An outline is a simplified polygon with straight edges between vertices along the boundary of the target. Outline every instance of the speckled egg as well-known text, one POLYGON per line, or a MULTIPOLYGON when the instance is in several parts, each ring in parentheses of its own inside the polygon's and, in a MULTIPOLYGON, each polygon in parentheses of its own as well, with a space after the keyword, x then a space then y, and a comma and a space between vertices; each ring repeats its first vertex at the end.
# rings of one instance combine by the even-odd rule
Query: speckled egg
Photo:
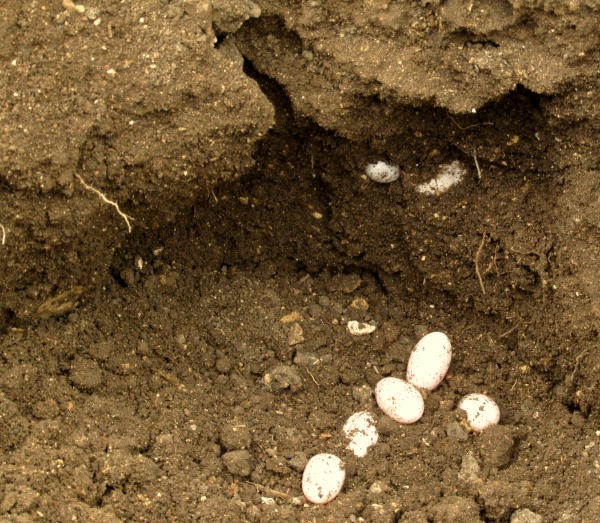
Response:
POLYGON ((405 424, 411 424, 416 422, 422 417, 424 410, 424 401, 422 396, 418 389, 404 380, 393 377, 386 377, 379 381, 375 388, 375 397, 378 405, 385 414, 395 421, 405 424))
POLYGON ((382 161, 378 161, 377 163, 369 164, 366 167, 365 171, 368 177, 373 181, 386 184, 396 181, 400 175, 400 171, 397 166, 388 164, 382 161))
POLYGON ((304 470, 302 481, 302 488, 304 495, 309 502, 316 504, 326 504, 333 500, 341 491, 345 480, 345 470, 342 461, 337 456, 330 454, 324 453, 313 456, 307 464, 304 470))
POLYGON ((480 432, 484 430, 490 426, 498 424, 500 419, 500 409, 496 402, 484 394, 477 393, 473 393, 464 397, 459 404, 458 408, 466 412, 468 423, 473 431, 480 432))
POLYGON ((409 358, 407 369, 407 381, 418 388, 428 390, 434 390, 439 385, 446 375, 450 365, 452 357, 452 348, 451 343, 447 335, 441 332, 432 332, 423 337, 415 346, 409 358))
POLYGON ((372 415, 364 411, 356 413, 349 417, 343 427, 343 432, 349 440, 348 448, 353 451, 356 456, 363 457, 367 454, 368 448, 378 442, 378 434, 375 421, 372 415))

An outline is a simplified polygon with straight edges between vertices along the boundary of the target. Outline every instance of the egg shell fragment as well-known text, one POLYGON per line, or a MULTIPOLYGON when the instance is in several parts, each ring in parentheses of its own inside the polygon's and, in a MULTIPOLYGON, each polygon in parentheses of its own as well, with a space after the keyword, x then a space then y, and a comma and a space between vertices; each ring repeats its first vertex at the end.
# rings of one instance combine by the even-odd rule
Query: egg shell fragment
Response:
POLYGON ((364 411, 356 413, 349 417, 343 427, 343 432, 350 441, 348 447, 358 457, 364 457, 367 453, 369 447, 378 442, 378 434, 375 421, 372 415, 364 411))
POLYGON ((465 411, 467 416, 467 420, 472 430, 477 432, 481 432, 490 426, 498 424, 500 420, 500 410, 496 402, 484 394, 477 393, 473 393, 464 397, 459 404, 459 408, 465 411))
POLYGON ((377 163, 367 165, 365 172, 370 179, 378 183, 391 183, 395 181, 399 178, 400 174, 399 168, 397 166, 388 164, 382 161, 378 161, 377 163))
POLYGON ((362 335, 366 335, 370 334, 376 330, 376 326, 367 323, 355 321, 356 320, 352 320, 347 322, 347 327, 350 334, 358 336, 362 335))
POLYGON ((407 369, 407 381, 416 387, 427 390, 434 390, 439 385, 446 375, 450 365, 452 357, 452 348, 451 343, 447 335, 441 332, 432 332, 423 337, 415 346, 409 358, 407 369))
POLYGON ((304 470, 302 481, 302 487, 303 493, 307 500, 315 504, 325 504, 331 502, 340 492, 343 486, 345 479, 345 470, 342 462, 337 456, 330 454, 324 453, 313 456, 307 464, 304 470))
POLYGON ((378 405, 385 414, 395 421, 404 424, 411 424, 416 422, 422 417, 424 410, 424 401, 422 396, 418 389, 409 383, 401 379, 393 377, 386 377, 379 381, 375 388, 375 396, 378 405))

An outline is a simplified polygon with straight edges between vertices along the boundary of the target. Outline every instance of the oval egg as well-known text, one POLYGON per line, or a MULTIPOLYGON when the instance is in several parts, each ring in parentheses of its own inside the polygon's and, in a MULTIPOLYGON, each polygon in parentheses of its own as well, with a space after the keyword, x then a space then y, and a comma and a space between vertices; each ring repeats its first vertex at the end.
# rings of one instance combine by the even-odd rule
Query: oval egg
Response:
POLYGON ((325 504, 330 502, 338 495, 342 488, 345 480, 345 470, 342 462, 337 456, 330 454, 324 453, 313 456, 308 462, 304 470, 302 481, 302 487, 303 493, 307 500, 315 504, 325 504))
POLYGON ((365 171, 368 177, 373 181, 384 184, 396 181, 400 175, 400 171, 397 166, 388 164, 382 161, 378 161, 377 163, 367 165, 365 171))
POLYGON ((459 404, 458 408, 464 410, 467 416, 467 420, 470 426, 473 431, 480 432, 492 425, 498 424, 500 417, 500 410, 496 402, 484 394, 473 393, 464 397, 459 404))
POLYGON ((343 432, 349 440, 348 448, 353 451, 357 457, 364 457, 367 453, 369 447, 378 442, 378 434, 375 421, 372 415, 367 412, 362 411, 356 413, 349 417, 343 427, 343 432))
POLYGON ((409 358, 407 369, 407 381, 416 387, 428 390, 434 390, 441 382, 444 378, 449 368, 452 357, 452 348, 451 343, 447 335, 441 332, 432 332, 423 337, 415 346, 409 358))
POLYGON ((422 417, 424 410, 424 401, 420 392, 412 385, 404 380, 392 377, 386 377, 379 381, 375 388, 375 396, 378 405, 385 414, 395 421, 405 424, 411 424, 416 422, 422 417))

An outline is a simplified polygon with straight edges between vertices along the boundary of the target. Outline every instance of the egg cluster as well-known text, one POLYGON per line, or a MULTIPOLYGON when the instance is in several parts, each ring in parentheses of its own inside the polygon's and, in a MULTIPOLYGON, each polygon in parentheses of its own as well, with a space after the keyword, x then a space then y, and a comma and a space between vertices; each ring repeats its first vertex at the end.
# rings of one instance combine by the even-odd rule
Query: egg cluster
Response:
MULTIPOLYGON (((391 419, 402 424, 416 423, 424 414, 424 402, 422 391, 431 391, 438 387, 448 372, 452 357, 452 345, 447 335, 441 332, 432 332, 423 337, 415 346, 409 358, 405 380, 394 377, 385 377, 375 385, 375 397, 378 407, 391 419)), ((342 489, 345 479, 344 463, 334 454, 318 454, 311 458, 305 468, 302 481, 303 492, 307 500, 316 504, 324 504, 333 500, 342 489)), ((377 443, 378 437, 375 420, 370 413, 362 411, 353 414, 346 422, 342 430, 349 441, 348 447, 357 457, 365 457, 369 447, 377 443)), ((481 432, 486 428, 499 422, 500 412, 498 405, 490 398, 482 394, 474 393, 466 396, 461 400, 458 407, 466 413, 467 422, 474 432, 481 432)))

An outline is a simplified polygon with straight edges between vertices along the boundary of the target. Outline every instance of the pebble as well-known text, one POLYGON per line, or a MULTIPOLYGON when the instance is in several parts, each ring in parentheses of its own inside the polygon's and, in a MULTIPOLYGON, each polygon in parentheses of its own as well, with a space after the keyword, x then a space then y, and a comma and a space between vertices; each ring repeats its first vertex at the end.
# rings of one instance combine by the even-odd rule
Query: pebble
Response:
POLYGON ((420 511, 407 511, 409 512, 404 512, 399 520, 400 523, 429 523, 429 520, 424 512, 420 511))
POLYGON ((498 423, 500 419, 500 411, 498 405, 490 398, 484 394, 474 393, 464 397, 459 404, 458 408, 464 410, 467 416, 467 420, 470 426, 473 431, 480 432, 489 427, 498 423))
POLYGON ((364 411, 356 413, 349 417, 343 427, 343 432, 349 440, 348 449, 352 450, 357 457, 364 457, 367 453, 369 447, 378 442, 378 434, 375 421, 372 415, 364 411))
POLYGON ((379 381, 375 389, 375 395, 377 403, 383 412, 395 421, 405 424, 411 424, 416 422, 422 417, 424 410, 424 401, 422 395, 413 385, 403 380, 392 377, 386 377, 379 381))
POLYGON ((307 352, 297 351, 294 357, 294 364, 301 366, 308 367, 312 367, 320 364, 321 360, 315 353, 307 352))
POLYGON ((447 424, 445 429, 447 436, 460 441, 467 441, 469 436, 467 432, 459 422, 454 421, 447 424))
POLYGON ((366 506, 364 510, 360 513, 364 521, 375 521, 379 523, 394 523, 396 520, 397 503, 390 502, 385 504, 379 503, 372 503, 366 506))
POLYGON ((440 502, 434 505, 431 510, 433 516, 433 520, 437 522, 454 523, 465 522, 476 523, 481 521, 480 516, 480 506, 472 499, 459 496, 447 496, 440 502))
POLYGON ((298 451, 293 453, 292 457, 288 459, 288 465, 293 469, 298 472, 302 472, 305 468, 308 462, 308 459, 304 453, 298 451))
POLYGON ((504 467, 510 463, 512 457, 515 444, 512 426, 492 425, 482 432, 480 436, 477 440, 481 457, 483 461, 486 465, 500 469, 504 467))
POLYGON ((245 424, 227 423, 220 429, 220 441, 223 447, 227 450, 242 450, 248 448, 251 443, 251 432, 245 424))
POLYGON ((396 422, 386 415, 383 415, 378 418, 377 426, 379 433, 385 435, 389 435, 394 433, 398 431, 401 426, 396 422))
POLYGON ((225 356, 222 356, 217 359, 215 363, 215 367, 218 372, 222 374, 226 374, 230 371, 232 366, 231 362, 229 358, 225 356))
POLYGON ((263 378, 264 383, 274 392, 281 392, 288 389, 292 392, 295 392, 301 388, 302 384, 302 380, 296 368, 292 366, 280 365, 275 367, 265 374, 263 378))
POLYGON ((289 346, 293 346, 297 344, 302 343, 304 340, 303 330, 299 323, 295 322, 291 325, 288 336, 288 342, 289 346))
POLYGON ((83 391, 89 392, 94 390, 101 386, 103 379, 103 374, 101 369, 95 361, 84 358, 78 358, 71 366, 69 377, 73 384, 79 389, 83 391))
POLYGON ((352 388, 352 395, 353 399, 357 401, 359 404, 364 405, 370 402, 373 396, 372 388, 365 384, 361 385, 357 385, 352 388))
POLYGON ((340 492, 343 486, 346 474, 342 461, 335 455, 323 453, 313 456, 307 464, 304 470, 302 481, 302 488, 304 495, 309 502, 317 504, 325 504, 331 502, 340 492))
POLYGON ((409 358, 407 369, 407 381, 416 387, 428 390, 434 390, 441 382, 444 378, 450 366, 452 355, 452 348, 449 338, 443 332, 432 332, 423 337, 415 346, 409 358))
POLYGON ((235 450, 223 454, 222 461, 229 472, 234 475, 245 477, 250 475, 252 469, 251 464, 251 454, 246 450, 235 450))
POLYGON ((511 516, 510 523, 543 523, 543 517, 526 508, 516 510, 511 516))
POLYGON ((469 452, 463 456, 460 469, 458 473, 458 479, 464 481, 469 482, 473 482, 479 480, 480 468, 479 464, 476 458, 469 452))
POLYGON ((60 409, 57 402, 51 398, 47 398, 49 399, 42 400, 34 404, 32 411, 33 416, 39 419, 50 419, 54 418, 60 414, 60 409))

